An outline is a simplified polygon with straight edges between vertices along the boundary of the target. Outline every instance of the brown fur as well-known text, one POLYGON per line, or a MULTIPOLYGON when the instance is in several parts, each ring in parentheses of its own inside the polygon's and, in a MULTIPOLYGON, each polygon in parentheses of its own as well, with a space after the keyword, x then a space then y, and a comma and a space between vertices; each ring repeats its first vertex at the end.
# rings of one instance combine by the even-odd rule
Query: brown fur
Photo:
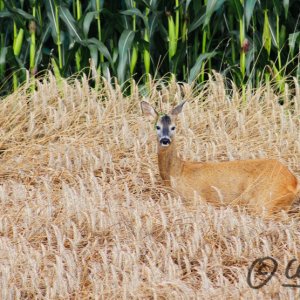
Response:
POLYGON ((177 156, 176 146, 174 141, 168 148, 162 147, 158 143, 158 163, 160 174, 165 183, 171 186, 184 197, 192 198, 196 195, 201 197, 205 201, 209 202, 216 205, 225 204, 236 204, 245 206, 254 212, 270 214, 277 212, 283 209, 288 210, 295 199, 298 191, 298 182, 296 177, 283 164, 276 160, 251 160, 220 162, 219 163, 211 162, 204 163, 184 161, 177 156))

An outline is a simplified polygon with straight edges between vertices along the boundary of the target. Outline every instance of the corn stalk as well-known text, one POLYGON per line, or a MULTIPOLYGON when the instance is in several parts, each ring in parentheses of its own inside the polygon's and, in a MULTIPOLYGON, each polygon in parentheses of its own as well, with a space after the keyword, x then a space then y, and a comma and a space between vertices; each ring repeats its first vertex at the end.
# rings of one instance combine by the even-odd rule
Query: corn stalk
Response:
POLYGON ((28 69, 30 74, 35 74, 36 70, 46 70, 52 57, 56 60, 55 75, 60 76, 70 76, 78 71, 88 74, 91 58, 93 62, 94 78, 97 74, 105 76, 109 80, 116 76, 126 89, 131 78, 141 82, 142 77, 150 90, 149 80, 151 76, 158 78, 170 73, 180 81, 196 82, 201 83, 213 69, 222 73, 242 89, 244 96, 246 84, 250 83, 257 86, 267 81, 274 80, 282 92, 288 76, 300 77, 300 70, 298 60, 300 33, 300 21, 294 12, 298 9, 296 1, 218 0, 182 0, 165 1, 151 0, 129 0, 113 1, 93 0, 86 2, 79 0, 68 1, 58 0, 30 0, 30 5, 20 0, 0 0, 0 84, 7 81, 6 76, 13 79, 1 89, 1 94, 9 93, 13 84, 14 91, 25 78, 23 70, 28 69), (128 15, 119 22, 114 21, 123 14, 128 15))
MULTIPOLYGON (((96 5, 97 13, 96 15, 97 25, 98 39, 101 43, 102 41, 101 24, 101 7, 100 0, 96 0, 96 5)), ((99 50, 100 58, 100 62, 98 72, 100 76, 101 73, 101 65, 104 61, 104 57, 102 53, 99 50)))
MULTIPOLYGON (((24 29, 22 28, 21 27, 18 31, 15 22, 14 24, 14 28, 16 33, 13 45, 13 51, 16 58, 18 58, 20 55, 21 50, 24 36, 24 29)), ((19 84, 17 75, 17 71, 14 71, 13 76, 13 90, 16 91, 18 87, 19 84)))
MULTIPOLYGON (((79 21, 81 19, 82 15, 82 6, 80 0, 76 0, 76 20, 79 21)), ((76 53, 75 58, 77 70, 79 72, 81 69, 81 49, 79 48, 76 53)))
MULTIPOLYGON (((143 52, 143 57, 145 72, 145 83, 148 89, 148 92, 150 92, 150 48, 145 46, 143 52)), ((149 43, 149 31, 147 27, 146 26, 144 33, 144 40, 149 43)), ((148 18, 149 14, 149 10, 150 9, 146 8, 146 14, 145 12, 146 19, 148 18)))
MULTIPOLYGON (((4 51, 5 43, 5 36, 4 32, 1 31, 0 34, 0 56, 4 55, 3 54, 2 51, 4 51)), ((4 61, 0 63, 0 80, 3 76, 4 78, 5 70, 5 65, 4 61)), ((4 1, 2 0, 0 0, 0 11, 1 13, 4 9, 4 1)))
MULTIPOLYGON (((30 69, 31 75, 34 75, 36 73, 35 64, 36 45, 36 24, 35 20, 31 20, 29 25, 30 41, 30 69)), ((34 2, 32 9, 32 14, 35 19, 36 16, 36 2, 34 2)))

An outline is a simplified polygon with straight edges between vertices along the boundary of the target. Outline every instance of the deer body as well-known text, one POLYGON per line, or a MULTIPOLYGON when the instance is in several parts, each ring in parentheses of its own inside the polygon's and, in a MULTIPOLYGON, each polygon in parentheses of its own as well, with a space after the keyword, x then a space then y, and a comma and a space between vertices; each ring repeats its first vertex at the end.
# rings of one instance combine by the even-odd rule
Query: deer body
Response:
POLYGON ((223 162, 204 162, 206 163, 184 161, 178 157, 174 135, 175 128, 173 120, 182 109, 183 103, 172 110, 171 117, 167 115, 160 117, 156 111, 146 102, 142 102, 142 108, 145 114, 151 115, 156 118, 156 124, 158 136, 158 164, 160 174, 165 184, 170 186, 187 199, 192 199, 196 196, 207 202, 217 205, 242 205, 248 207, 252 211, 260 213, 265 212, 269 214, 288 209, 297 197, 298 189, 299 188, 297 178, 290 172, 288 168, 278 161, 265 159, 235 161, 223 162))
POLYGON ((267 213, 272 213, 289 208, 295 199, 298 191, 298 184, 297 179, 288 169, 288 168, 276 160, 265 160, 261 159, 223 162, 205 162, 207 163, 183 161, 177 155, 174 143, 171 147, 166 150, 158 145, 158 162, 160 174, 166 185, 169 185, 185 198, 191 199, 198 195, 203 200, 216 205, 242 205, 247 207, 256 212, 261 212, 265 209, 267 213))

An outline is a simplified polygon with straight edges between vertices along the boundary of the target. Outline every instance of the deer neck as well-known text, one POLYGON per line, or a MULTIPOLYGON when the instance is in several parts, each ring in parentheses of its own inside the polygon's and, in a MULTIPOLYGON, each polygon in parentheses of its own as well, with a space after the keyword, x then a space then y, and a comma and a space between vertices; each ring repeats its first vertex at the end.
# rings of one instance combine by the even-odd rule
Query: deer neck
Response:
POLYGON ((182 163, 181 159, 177 156, 176 146, 174 140, 169 147, 162 147, 158 142, 158 164, 161 177, 165 182, 165 183, 170 184, 170 176, 174 177, 179 175, 181 170, 182 163))

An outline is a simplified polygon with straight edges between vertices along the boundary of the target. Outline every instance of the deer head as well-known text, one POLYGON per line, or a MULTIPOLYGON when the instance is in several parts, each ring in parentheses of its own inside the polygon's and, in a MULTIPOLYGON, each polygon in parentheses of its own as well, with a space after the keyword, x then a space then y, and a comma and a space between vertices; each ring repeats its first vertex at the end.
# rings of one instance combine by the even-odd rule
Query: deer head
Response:
POLYGON ((173 141, 175 137, 176 126, 175 124, 177 115, 182 111, 183 105, 184 105, 186 101, 184 101, 171 110, 170 114, 165 114, 159 113, 147 102, 146 101, 142 101, 141 103, 141 107, 144 115, 147 116, 151 116, 155 121, 155 129, 157 133, 157 138, 158 142, 162 147, 166 147, 170 146, 173 141))

